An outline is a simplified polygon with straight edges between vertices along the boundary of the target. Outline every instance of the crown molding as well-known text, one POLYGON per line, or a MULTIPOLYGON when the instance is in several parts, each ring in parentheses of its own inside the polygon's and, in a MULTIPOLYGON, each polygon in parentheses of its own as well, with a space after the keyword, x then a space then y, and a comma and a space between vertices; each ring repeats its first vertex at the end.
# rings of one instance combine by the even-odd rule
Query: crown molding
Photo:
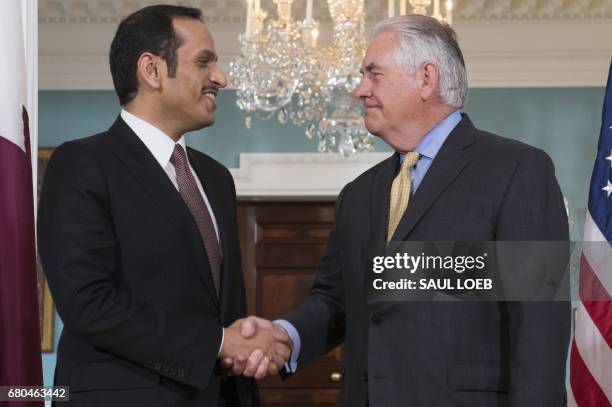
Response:
MULTIPOLYGON (((491 20, 510 20, 601 19, 612 19, 612 4, 606 0, 548 0, 544 1, 532 0, 455 0, 453 16, 456 21, 491 20)), ((91 23, 98 24, 116 23, 132 12, 142 7, 161 3, 155 0, 39 0, 39 23, 44 24, 75 24, 91 23)), ((200 8, 203 12, 205 21, 209 23, 240 23, 245 21, 245 0, 182 0, 179 4, 200 8)), ((387 2, 365 0, 364 8, 369 21, 379 21, 387 16, 387 2)), ((317 0, 314 11, 314 17, 322 21, 330 21, 330 17, 323 0, 317 0)), ((275 8, 272 0, 262 0, 262 7, 273 15, 275 8)), ((294 11, 298 18, 303 18, 304 8, 297 6, 300 2, 295 2, 294 11)))
POLYGON ((532 0, 457 0, 456 10, 453 14, 453 18, 459 21, 513 20, 596 20, 612 18, 612 5, 606 0, 548 0, 544 1, 532 0))
POLYGON ((300 153, 248 153, 240 155, 239 168, 230 169, 236 186, 236 193, 239 198, 247 198, 251 197, 266 198, 309 197, 316 198, 335 198, 344 186, 371 167, 389 157, 391 153, 367 153, 359 154, 346 158, 338 154, 300 153))
MULTIPOLYGON (((455 26, 466 61, 470 87, 577 87, 604 86, 612 52, 612 3, 607 0, 456 0, 455 26)), ((109 90, 113 88, 108 67, 108 49, 120 17, 153 1, 85 0, 75 1, 39 0, 39 88, 45 90, 109 90)), ((215 41, 221 66, 228 73, 229 62, 239 55, 240 49, 237 37, 244 30, 243 15, 243 0, 204 0, 180 2, 203 8, 215 41)), ((321 43, 331 42, 331 23, 323 19, 321 26, 321 43)), ((382 2, 365 1, 369 17, 379 15, 382 2)), ((271 0, 262 0, 270 11, 271 0)), ((320 7, 318 13, 328 12, 320 7)), ((375 21, 366 24, 370 28, 375 21)))

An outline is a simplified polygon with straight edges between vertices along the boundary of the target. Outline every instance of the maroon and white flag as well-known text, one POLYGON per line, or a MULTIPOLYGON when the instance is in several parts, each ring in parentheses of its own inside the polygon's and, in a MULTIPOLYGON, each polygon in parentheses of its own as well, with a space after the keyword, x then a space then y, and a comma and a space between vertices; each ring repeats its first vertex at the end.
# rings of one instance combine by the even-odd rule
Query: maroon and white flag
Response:
MULTIPOLYGON (((11 0, 0 2, 0 54, 4 62, 0 82, 0 312, 0 386, 42 386, 42 374, 37 290, 33 187, 31 153, 30 138, 26 98, 27 77, 24 48, 24 36, 21 1, 11 0)), ((42 406, 42 402, 14 402, 0 401, 0 406, 42 406)))

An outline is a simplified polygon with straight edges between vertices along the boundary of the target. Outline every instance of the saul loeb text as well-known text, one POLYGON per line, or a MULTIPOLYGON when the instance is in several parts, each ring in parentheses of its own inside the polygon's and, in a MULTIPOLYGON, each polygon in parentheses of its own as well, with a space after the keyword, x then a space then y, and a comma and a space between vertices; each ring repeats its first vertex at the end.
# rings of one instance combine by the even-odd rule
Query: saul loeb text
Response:
POLYGON ((405 253, 396 253, 391 256, 377 256, 372 259, 372 272, 376 275, 372 280, 372 289, 377 290, 411 290, 454 291, 479 290, 493 290, 493 278, 471 276, 467 273, 473 273, 477 275, 482 275, 486 268, 486 261, 488 254, 485 252, 477 256, 456 256, 426 255, 422 253, 416 256, 405 253))

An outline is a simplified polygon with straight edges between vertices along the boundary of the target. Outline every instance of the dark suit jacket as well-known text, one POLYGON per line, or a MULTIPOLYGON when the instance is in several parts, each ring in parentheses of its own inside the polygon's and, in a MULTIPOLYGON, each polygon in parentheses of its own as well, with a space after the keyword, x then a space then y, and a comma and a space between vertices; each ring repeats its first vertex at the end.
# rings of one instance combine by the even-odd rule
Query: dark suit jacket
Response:
MULTIPOLYGON (((390 186, 400 164, 396 154, 358 177, 343 189, 336 206, 336 222, 317 272, 315 283, 304 303, 286 317, 297 329, 301 337, 300 367, 344 341, 341 400, 343 406, 369 406, 413 406, 418 407, 445 406, 562 406, 565 398, 564 381, 566 354, 569 340, 570 308, 568 302, 438 302, 368 303, 364 297, 364 258, 362 242, 385 242, 387 226, 390 186)), ((551 160, 545 153, 524 144, 480 131, 465 116, 446 140, 411 201, 392 239, 417 241, 568 240, 567 218, 551 160)))
POLYGON ((135 406, 216 406, 221 392, 228 406, 249 406, 256 393, 254 382, 238 378, 223 380, 216 363, 222 334, 222 327, 245 315, 246 309, 236 218, 235 188, 228 170, 210 157, 188 147, 188 157, 203 185, 217 221, 223 252, 221 292, 217 297, 203 243, 191 213, 164 171, 146 147, 119 117, 108 132, 66 143, 56 149, 47 168, 40 201, 38 223, 38 242, 42 263, 59 313, 64 323, 58 351, 55 385, 69 386, 72 405, 135 406))

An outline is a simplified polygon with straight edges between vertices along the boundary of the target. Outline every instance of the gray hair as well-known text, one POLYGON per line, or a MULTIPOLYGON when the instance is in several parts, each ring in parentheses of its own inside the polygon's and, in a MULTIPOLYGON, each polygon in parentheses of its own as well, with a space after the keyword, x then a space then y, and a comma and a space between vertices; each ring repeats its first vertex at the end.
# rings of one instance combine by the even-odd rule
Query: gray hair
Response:
POLYGON ((382 21, 375 26, 371 35, 371 39, 383 32, 397 32, 399 36, 399 43, 394 53, 395 62, 410 74, 414 74, 421 65, 426 62, 431 62, 437 65, 440 71, 439 95, 445 104, 456 109, 463 107, 467 96, 467 76, 463 56, 458 44, 455 31, 449 26, 432 17, 416 14, 410 14, 387 19, 382 21))

